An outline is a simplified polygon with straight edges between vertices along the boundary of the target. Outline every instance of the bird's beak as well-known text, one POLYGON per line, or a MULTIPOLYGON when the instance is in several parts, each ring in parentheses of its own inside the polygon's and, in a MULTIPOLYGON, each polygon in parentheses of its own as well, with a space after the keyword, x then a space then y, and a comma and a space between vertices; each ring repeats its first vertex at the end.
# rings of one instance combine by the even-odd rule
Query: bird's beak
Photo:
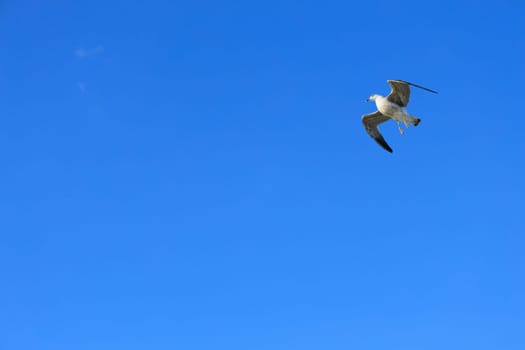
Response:
POLYGON ((368 98, 364 101, 366 102, 370 102, 370 99, 368 98))

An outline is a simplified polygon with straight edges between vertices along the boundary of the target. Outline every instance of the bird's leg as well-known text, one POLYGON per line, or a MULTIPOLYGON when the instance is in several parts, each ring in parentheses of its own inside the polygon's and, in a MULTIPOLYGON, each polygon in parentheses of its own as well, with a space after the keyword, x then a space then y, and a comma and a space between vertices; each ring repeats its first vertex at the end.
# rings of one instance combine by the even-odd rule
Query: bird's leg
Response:
POLYGON ((400 121, 397 121, 398 129, 401 135, 405 134, 404 133, 404 130, 402 128, 400 124, 400 121))

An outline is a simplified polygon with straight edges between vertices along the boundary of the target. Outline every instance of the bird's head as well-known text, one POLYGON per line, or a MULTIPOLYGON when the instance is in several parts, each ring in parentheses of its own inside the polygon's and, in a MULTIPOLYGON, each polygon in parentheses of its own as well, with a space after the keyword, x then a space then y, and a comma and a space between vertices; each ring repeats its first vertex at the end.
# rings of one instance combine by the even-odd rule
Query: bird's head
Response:
POLYGON ((366 102, 375 101, 379 95, 375 94, 371 95, 367 100, 366 98, 366 102))

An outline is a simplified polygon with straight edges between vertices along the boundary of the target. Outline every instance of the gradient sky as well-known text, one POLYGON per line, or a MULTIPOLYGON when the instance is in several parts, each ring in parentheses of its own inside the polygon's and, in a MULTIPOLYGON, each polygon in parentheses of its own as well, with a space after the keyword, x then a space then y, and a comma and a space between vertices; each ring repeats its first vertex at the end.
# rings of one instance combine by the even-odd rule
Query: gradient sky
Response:
POLYGON ((525 154, 523 96, 525 81, 525 5, 523 1, 205 1, 111 1, 5 0, 0 3, 0 232, 0 348, 7 350, 224 349, 228 350, 333 349, 384 350, 525 349, 525 154), (365 132, 359 118, 376 107, 363 101, 372 93, 388 94, 387 79, 405 79, 440 91, 437 96, 414 88, 409 111, 423 121, 400 136, 393 121, 380 127, 395 153, 386 153, 365 132))

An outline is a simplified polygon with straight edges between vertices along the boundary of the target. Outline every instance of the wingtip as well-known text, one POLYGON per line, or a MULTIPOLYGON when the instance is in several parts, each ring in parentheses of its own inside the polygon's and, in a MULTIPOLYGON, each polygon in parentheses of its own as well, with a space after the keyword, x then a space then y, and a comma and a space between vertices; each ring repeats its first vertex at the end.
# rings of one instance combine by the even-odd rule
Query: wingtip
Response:
POLYGON ((390 153, 394 153, 393 152, 392 148, 383 140, 385 139, 375 138, 375 140, 382 148, 390 153))

